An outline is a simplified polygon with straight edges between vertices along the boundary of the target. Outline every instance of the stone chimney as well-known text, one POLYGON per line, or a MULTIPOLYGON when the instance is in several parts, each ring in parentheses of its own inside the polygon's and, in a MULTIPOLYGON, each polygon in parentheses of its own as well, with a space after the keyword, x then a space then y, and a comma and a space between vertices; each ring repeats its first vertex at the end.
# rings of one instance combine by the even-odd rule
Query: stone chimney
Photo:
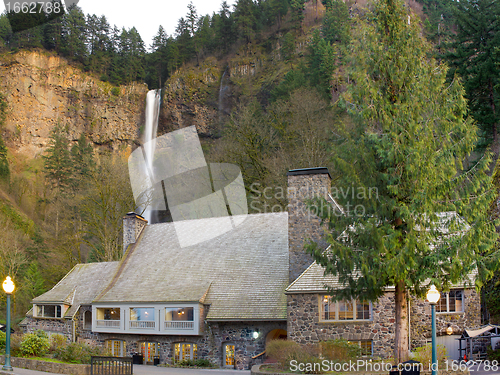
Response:
POLYGON ((129 245, 135 243, 144 228, 149 222, 140 215, 133 212, 128 212, 123 218, 123 253, 124 255, 129 245))
POLYGON ((331 192, 331 177, 327 168, 308 168, 291 170, 287 173, 288 179, 288 228, 289 250, 289 281, 293 282, 313 261, 312 257, 304 251, 304 245, 310 240, 318 243, 326 248, 327 245, 323 238, 324 229, 320 226, 320 220, 314 211, 323 208, 317 207, 311 211, 307 208, 306 204, 307 200, 317 197, 322 197, 326 199, 331 192))

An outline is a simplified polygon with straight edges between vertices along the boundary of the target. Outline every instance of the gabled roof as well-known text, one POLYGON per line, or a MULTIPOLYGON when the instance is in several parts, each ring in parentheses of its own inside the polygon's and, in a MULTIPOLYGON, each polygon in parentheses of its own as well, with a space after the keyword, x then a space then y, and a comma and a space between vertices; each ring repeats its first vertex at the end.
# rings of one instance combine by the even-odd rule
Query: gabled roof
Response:
MULTIPOLYGON (((207 320, 229 320, 286 319, 286 297, 283 292, 288 284, 288 213, 269 213, 266 214, 247 215, 245 221, 232 230, 210 240, 187 247, 180 247, 173 223, 164 223, 149 225, 145 228, 137 244, 130 248, 119 266, 119 270, 108 287, 93 302, 99 304, 129 302, 202 302, 210 305, 207 320)), ((226 218, 208 218, 205 228, 214 228, 218 223, 225 224, 226 218)))
POLYGON ((81 304, 90 304, 95 297, 100 293, 111 280, 117 269, 119 262, 104 262, 98 263, 78 264, 62 279, 50 290, 32 300, 33 304, 55 303, 71 305, 65 314, 65 317, 73 317, 81 304))
MULTIPOLYGON (((333 289, 340 289, 345 287, 339 280, 338 276, 328 275, 324 275, 325 269, 314 261, 299 277, 286 288, 286 294, 309 293, 324 293, 328 291, 327 286, 333 289)), ((474 283, 473 284, 474 279, 477 274, 477 270, 470 274, 463 281, 450 285, 456 288, 465 286, 469 287, 473 287, 474 283)), ((384 290, 391 291, 395 290, 394 286, 388 286, 384 290)), ((424 282, 424 285, 430 284, 430 280, 424 282)))

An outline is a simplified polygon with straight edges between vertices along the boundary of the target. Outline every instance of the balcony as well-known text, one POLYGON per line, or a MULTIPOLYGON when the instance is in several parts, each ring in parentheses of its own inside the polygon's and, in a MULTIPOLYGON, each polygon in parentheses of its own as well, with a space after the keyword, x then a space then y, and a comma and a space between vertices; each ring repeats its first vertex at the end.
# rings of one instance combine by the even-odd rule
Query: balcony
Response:
POLYGON ((157 323, 154 321, 130 321, 129 324, 130 329, 148 329, 154 330, 156 325, 155 323, 157 323))
POLYGON ((120 320, 96 320, 96 326, 100 328, 119 328, 120 326, 120 320))
POLYGON ((164 329, 167 330, 193 330, 194 328, 194 322, 192 321, 166 321, 164 325, 164 329))

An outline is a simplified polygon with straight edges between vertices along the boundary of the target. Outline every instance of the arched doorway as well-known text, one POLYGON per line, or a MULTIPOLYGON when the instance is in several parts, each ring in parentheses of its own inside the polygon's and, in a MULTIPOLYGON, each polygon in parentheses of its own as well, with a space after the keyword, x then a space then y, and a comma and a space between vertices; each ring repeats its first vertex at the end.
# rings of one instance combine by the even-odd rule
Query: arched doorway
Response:
POLYGON ((270 340, 274 340, 281 339, 286 340, 287 338, 287 331, 283 329, 275 329, 271 331, 266 335, 266 341, 265 339, 266 345, 270 340))

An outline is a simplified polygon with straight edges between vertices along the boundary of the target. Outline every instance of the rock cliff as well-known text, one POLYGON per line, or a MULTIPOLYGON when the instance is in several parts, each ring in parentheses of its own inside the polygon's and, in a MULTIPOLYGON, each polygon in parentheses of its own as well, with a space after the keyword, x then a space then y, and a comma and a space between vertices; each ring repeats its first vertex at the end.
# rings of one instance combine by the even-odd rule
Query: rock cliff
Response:
POLYGON ((22 51, 15 54, 7 54, 0 56, 0 91, 4 96, 7 103, 7 110, 3 136, 8 146, 14 151, 33 156, 40 154, 47 147, 51 130, 58 123, 67 129, 70 141, 76 141, 82 132, 86 134, 88 140, 96 146, 114 150, 127 149, 139 138, 140 129, 144 121, 144 109, 145 97, 148 90, 146 85, 137 83, 127 86, 115 87, 96 78, 69 64, 64 58, 43 51, 22 51))

